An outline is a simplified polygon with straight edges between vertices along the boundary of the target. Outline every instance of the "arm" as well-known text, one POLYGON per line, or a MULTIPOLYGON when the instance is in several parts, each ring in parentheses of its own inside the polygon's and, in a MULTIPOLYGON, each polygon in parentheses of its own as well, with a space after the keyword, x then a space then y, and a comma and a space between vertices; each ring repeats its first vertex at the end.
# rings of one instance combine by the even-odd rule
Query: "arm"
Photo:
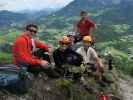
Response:
POLYGON ((49 49, 48 45, 45 44, 37 40, 35 40, 35 44, 37 48, 43 49, 47 51, 49 51, 49 49))
POLYGON ((77 37, 80 33, 80 23, 78 22, 77 21, 74 25, 74 29, 76 33, 77 37))
POLYGON ((103 66, 101 59, 99 58, 95 50, 92 48, 91 50, 91 54, 95 61, 97 69, 97 71, 100 71, 103 66))
POLYGON ((61 67, 62 65, 61 61, 58 54, 57 55, 57 51, 54 51, 53 56, 55 64, 57 67, 61 67))
POLYGON ((88 33, 91 33, 89 34, 94 33, 92 32, 96 30, 96 23, 89 19, 88 21, 89 23, 90 32, 88 33))
POLYGON ((97 71, 103 70, 102 69, 103 65, 100 58, 98 57, 97 56, 96 61, 97 71))
POLYGON ((95 29, 96 29, 96 23, 93 21, 89 19, 88 20, 89 22, 91 27, 95 29))

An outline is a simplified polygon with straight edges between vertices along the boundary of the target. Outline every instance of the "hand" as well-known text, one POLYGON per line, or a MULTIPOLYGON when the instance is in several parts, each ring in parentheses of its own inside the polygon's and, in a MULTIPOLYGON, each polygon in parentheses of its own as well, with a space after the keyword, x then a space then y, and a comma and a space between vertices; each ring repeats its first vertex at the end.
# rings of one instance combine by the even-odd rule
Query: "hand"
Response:
POLYGON ((43 60, 42 59, 41 64, 42 67, 47 69, 49 64, 47 61, 43 60))
POLYGON ((98 69, 96 72, 96 79, 98 79, 99 80, 101 76, 101 74, 98 69))

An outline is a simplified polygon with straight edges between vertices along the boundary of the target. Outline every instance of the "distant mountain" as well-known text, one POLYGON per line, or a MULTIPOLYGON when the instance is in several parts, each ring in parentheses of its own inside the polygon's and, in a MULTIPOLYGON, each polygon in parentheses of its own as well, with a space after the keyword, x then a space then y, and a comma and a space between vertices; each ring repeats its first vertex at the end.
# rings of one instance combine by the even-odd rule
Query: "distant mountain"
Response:
POLYGON ((17 13, 8 11, 7 10, 3 10, 1 11, 0 12, 0 26, 4 26, 3 27, 12 25, 13 24, 21 23, 26 21, 28 18, 28 16, 24 14, 17 13))
POLYGON ((90 12, 96 12, 102 9, 108 8, 114 6, 114 5, 118 5, 121 1, 122 0, 75 0, 68 5, 62 9, 57 12, 56 15, 63 16, 61 15, 65 16, 69 16, 78 15, 81 10, 86 10, 90 12))
POLYGON ((22 24, 30 22, 37 22, 35 21, 41 18, 45 17, 54 12, 56 10, 49 9, 45 9, 47 10, 35 11, 30 11, 26 10, 18 12, 13 12, 5 10, 0 11, 0 25, 1 27, 5 27, 9 26, 9 27, 13 25, 13 26, 17 26, 18 24, 22 24))
POLYGON ((119 24, 123 23, 128 24, 133 24, 133 15, 132 11, 133 7, 133 0, 75 0, 68 5, 62 9, 55 13, 55 16, 61 16, 70 17, 79 15, 79 14, 81 10, 85 10, 89 12, 89 13, 93 13, 97 15, 93 16, 92 17, 98 22, 96 23, 105 24, 119 24))
POLYGON ((72 17, 74 16, 78 16, 81 10, 85 10, 93 14, 95 14, 95 16, 90 16, 99 24, 133 24, 133 15, 132 11, 133 7, 133 0, 75 0, 73 1, 65 7, 61 9, 46 9, 39 11, 30 11, 26 10, 19 12, 15 12, 5 11, 7 10, 0 11, 0 26, 8 26, 21 24, 33 22, 42 23, 42 21, 46 20, 45 23, 46 25, 48 22, 49 26, 56 26, 56 24, 60 24, 58 25, 63 26, 64 22, 64 19, 62 22, 61 21, 63 16, 71 18, 72 19, 68 21, 73 24, 72 20, 73 21, 72 17), (63 24, 58 23, 61 22, 61 23, 63 24))
POLYGON ((133 7, 133 1, 129 0, 125 1, 127 0, 122 0, 120 4, 113 8, 109 9, 105 11, 100 15, 95 17, 95 18, 97 22, 97 23, 104 24, 132 24, 133 26, 133 15, 132 11, 133 7))
POLYGON ((20 13, 28 15, 28 16, 33 18, 34 19, 44 17, 49 15, 57 11, 58 10, 60 9, 56 8, 56 9, 49 8, 41 10, 37 11, 39 10, 36 11, 30 10, 25 10, 18 12, 20 13))
POLYGON ((45 9, 34 13, 34 16, 36 16, 36 19, 39 19, 47 16, 57 11, 59 9, 45 9))
POLYGON ((71 16, 78 15, 81 10, 85 10, 91 12, 99 12, 99 11, 111 8, 113 8, 123 5, 133 4, 133 0, 75 0, 68 5, 62 9, 56 12, 55 15, 64 16, 71 16))

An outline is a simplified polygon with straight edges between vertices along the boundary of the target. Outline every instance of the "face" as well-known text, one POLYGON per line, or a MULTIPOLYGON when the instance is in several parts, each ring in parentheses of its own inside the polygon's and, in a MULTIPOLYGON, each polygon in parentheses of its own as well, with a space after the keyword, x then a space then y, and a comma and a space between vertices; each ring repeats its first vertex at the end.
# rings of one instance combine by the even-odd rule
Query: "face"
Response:
POLYGON ((87 42, 83 41, 83 45, 85 49, 87 49, 91 46, 91 42, 87 42))
POLYGON ((35 27, 31 27, 28 29, 28 33, 29 32, 31 36, 35 36, 37 32, 37 29, 35 27))
POLYGON ((82 20, 83 19, 86 19, 88 17, 87 13, 85 13, 81 15, 82 20))
POLYGON ((60 43, 60 49, 63 51, 67 49, 69 45, 65 43, 60 43))

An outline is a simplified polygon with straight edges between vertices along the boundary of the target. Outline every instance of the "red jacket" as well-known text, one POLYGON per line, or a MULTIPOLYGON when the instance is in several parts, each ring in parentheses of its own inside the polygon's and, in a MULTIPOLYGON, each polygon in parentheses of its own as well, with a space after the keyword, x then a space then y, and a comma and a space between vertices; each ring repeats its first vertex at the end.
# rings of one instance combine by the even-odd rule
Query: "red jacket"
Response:
POLYGON ((99 96, 98 100, 109 100, 109 97, 105 95, 100 95, 102 96, 99 96))
MULTIPOLYGON (((40 66, 41 60, 36 57, 32 54, 32 43, 31 39, 33 39, 25 33, 24 34, 17 38, 16 41, 15 41, 12 49, 13 53, 13 63, 17 65, 18 65, 18 62, 24 63, 32 65, 37 65, 39 64, 40 66)), ((40 43, 42 42, 36 41, 35 40, 35 44, 37 48, 41 48, 47 50, 48 52, 48 46, 44 44, 40 43)))
POLYGON ((77 27, 78 31, 82 37, 83 36, 90 35, 90 30, 91 28, 95 28, 95 26, 96 26, 94 22, 93 22, 89 19, 82 19, 77 23, 77 27))

